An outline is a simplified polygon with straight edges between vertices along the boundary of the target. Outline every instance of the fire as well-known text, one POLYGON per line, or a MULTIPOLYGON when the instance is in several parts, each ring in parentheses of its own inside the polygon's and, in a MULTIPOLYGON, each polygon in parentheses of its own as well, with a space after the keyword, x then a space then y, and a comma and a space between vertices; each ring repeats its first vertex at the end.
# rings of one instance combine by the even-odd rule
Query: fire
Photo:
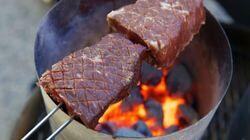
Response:
POLYGON ((185 100, 181 98, 175 98, 167 97, 164 102, 162 107, 163 107, 164 118, 163 119, 163 125, 166 129, 167 128, 171 126, 176 125, 178 126, 179 124, 179 120, 177 119, 178 117, 177 118, 178 114, 177 116, 178 110, 178 106, 182 104, 185 104, 185 100))
POLYGON ((138 120, 144 121, 150 130, 153 136, 160 136, 166 134, 165 129, 173 125, 180 126, 180 124, 178 116, 178 106, 184 104, 185 104, 185 99, 181 97, 175 97, 171 95, 170 94, 167 88, 166 82, 167 70, 163 70, 163 75, 159 83, 158 84, 154 86, 145 84, 141 84, 140 87, 140 92, 142 96, 144 101, 146 101, 150 99, 153 99, 157 101, 161 104, 162 108, 163 116, 163 120, 162 124, 158 124, 157 122, 157 118, 152 117, 148 115, 148 112, 144 104, 145 103, 141 103, 133 106, 129 110, 123 111, 122 108, 122 104, 123 100, 110 106, 103 116, 99 119, 99 123, 112 122, 118 127, 132 127, 138 120))
POLYGON ((163 76, 160 81, 156 86, 152 86, 144 84, 141 85, 141 93, 144 99, 145 100, 146 100, 150 98, 156 99, 157 100, 161 102, 163 101, 165 96, 169 95, 166 84, 165 78, 167 74, 167 72, 164 68, 163 72, 163 76))
POLYGON ((99 123, 103 123, 107 121, 114 122, 119 127, 130 127, 134 124, 139 120, 142 118, 146 118, 146 116, 147 116, 145 107, 141 104, 133 107, 131 110, 124 112, 121 109, 121 105, 122 101, 120 102, 119 102, 110 106, 103 116, 99 119, 99 123))

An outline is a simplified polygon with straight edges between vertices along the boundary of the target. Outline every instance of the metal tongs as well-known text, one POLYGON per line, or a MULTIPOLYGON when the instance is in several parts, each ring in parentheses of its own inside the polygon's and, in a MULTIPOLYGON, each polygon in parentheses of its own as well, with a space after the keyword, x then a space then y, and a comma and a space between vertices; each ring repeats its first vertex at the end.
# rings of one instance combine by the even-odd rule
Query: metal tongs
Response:
MULTIPOLYGON (((46 70, 50 69, 53 64, 60 60, 64 57, 73 52, 88 45, 93 44, 103 36, 109 32, 109 29, 106 22, 106 15, 112 10, 135 1, 136 0, 61 0, 48 12, 41 22, 37 35, 35 45, 35 64, 38 77, 40 77, 46 70)), ((63 103, 60 103, 46 116, 23 137, 22 140, 26 140, 35 132, 55 113, 59 110, 63 103)), ((71 123, 74 118, 74 115, 67 120, 54 132, 46 140, 50 140, 56 137, 67 125, 71 123)), ((207 11, 207 18, 212 20, 207 20, 206 26, 212 29, 218 26, 218 22, 214 22, 214 17, 207 11)))

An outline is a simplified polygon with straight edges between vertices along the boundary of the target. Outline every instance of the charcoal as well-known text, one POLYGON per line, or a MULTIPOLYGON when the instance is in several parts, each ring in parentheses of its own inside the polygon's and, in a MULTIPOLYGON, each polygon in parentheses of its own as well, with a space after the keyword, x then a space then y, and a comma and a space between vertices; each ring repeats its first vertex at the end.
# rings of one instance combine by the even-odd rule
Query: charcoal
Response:
POLYGON ((167 83, 168 89, 169 89, 171 93, 175 93, 181 95, 187 92, 191 89, 192 83, 192 79, 191 75, 187 69, 184 65, 179 64, 174 66, 169 73, 168 77, 167 78, 167 83))
POLYGON ((143 101, 143 100, 142 96, 140 92, 140 88, 138 87, 137 87, 132 90, 130 95, 127 99, 133 100, 134 101, 138 103, 142 103, 143 101))
POLYGON ((165 129, 165 133, 168 134, 175 132, 179 130, 179 127, 177 125, 173 125, 165 129))
MULTIPOLYGON (((185 93, 184 99, 185 98, 187 104, 191 105, 193 108, 197 108, 198 105, 196 100, 195 99, 193 93, 194 95, 194 91, 192 91, 193 89, 190 91, 192 92, 185 93)), ((195 88, 194 90, 196 90, 195 88)))
POLYGON ((185 123, 192 124, 196 122, 197 122, 199 117, 197 112, 191 107, 186 105, 180 105, 179 108, 179 118, 183 121, 181 122, 185 121, 185 123))
POLYGON ((130 95, 126 98, 124 100, 122 103, 122 109, 124 112, 129 110, 135 106, 136 105, 141 104, 143 103, 143 99, 140 93, 140 89, 141 88, 137 87, 132 90, 130 95))
POLYGON ((150 118, 151 117, 156 118, 158 125, 162 125, 163 121, 163 112, 161 104, 155 100, 151 99, 150 99, 146 101, 145 106, 148 112, 147 112, 150 118))
POLYGON ((142 138, 146 137, 142 134, 132 129, 128 128, 121 128, 117 130, 113 135, 115 137, 123 137, 138 138, 142 138))
POLYGON ((141 133, 145 136, 148 137, 152 137, 152 135, 149 129, 146 124, 142 121, 138 121, 134 126, 133 124, 133 129, 141 133))
POLYGON ((95 129, 97 131, 108 134, 113 134, 117 129, 116 125, 114 123, 110 122, 105 122, 107 123, 98 124, 95 129))
POLYGON ((143 62, 141 70, 141 82, 147 84, 152 85, 156 85, 160 82, 162 75, 163 75, 161 70, 159 70, 151 65, 145 62, 143 62))
POLYGON ((100 129, 102 130, 97 131, 103 133, 110 135, 111 135, 113 134, 109 131, 105 129, 100 129))

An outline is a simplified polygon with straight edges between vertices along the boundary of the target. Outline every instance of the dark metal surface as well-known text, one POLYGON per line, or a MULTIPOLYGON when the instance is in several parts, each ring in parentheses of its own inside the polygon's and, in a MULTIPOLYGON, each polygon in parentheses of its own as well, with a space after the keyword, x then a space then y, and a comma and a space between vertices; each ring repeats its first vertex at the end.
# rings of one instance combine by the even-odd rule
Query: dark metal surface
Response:
MULTIPOLYGON (((38 75, 39 77, 46 69, 50 69, 53 64, 68 54, 76 50, 96 42, 104 35, 108 33, 109 31, 106 21, 106 14, 112 10, 123 5, 133 2, 133 0, 97 0, 93 1, 83 0, 61 0, 44 18, 40 26, 37 36, 35 47, 35 62, 38 75)), ((159 139, 166 139, 164 138, 175 139, 184 138, 188 140, 199 139, 212 118, 216 110, 224 96, 231 80, 232 72, 232 59, 231 50, 227 38, 219 24, 209 12, 207 12, 207 18, 206 25, 201 30, 198 36, 197 35, 189 48, 185 51, 179 61, 186 61, 188 65, 196 77, 197 85, 200 86, 200 93, 197 97, 199 101, 200 113, 203 118, 195 124, 178 132, 167 136, 159 137, 159 139), (214 91, 218 91, 209 93, 208 91, 214 91)))

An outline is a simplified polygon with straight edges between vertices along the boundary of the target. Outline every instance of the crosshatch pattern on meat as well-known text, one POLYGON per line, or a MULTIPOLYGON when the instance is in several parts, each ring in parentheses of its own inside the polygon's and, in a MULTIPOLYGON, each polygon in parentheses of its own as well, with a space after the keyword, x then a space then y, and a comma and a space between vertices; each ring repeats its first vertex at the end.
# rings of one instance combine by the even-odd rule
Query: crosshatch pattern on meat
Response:
POLYGON ((166 66, 170 66, 174 63, 175 59, 179 54, 189 43, 192 39, 195 34, 199 32, 201 25, 205 23, 205 11, 203 5, 203 0, 137 0, 136 4, 129 5, 121 8, 108 14, 108 21, 110 26, 113 30, 118 31, 128 36, 129 39, 135 42, 137 42, 149 47, 149 48, 159 64, 166 66))
POLYGON ((128 95, 130 88, 137 83, 141 65, 141 61, 146 48, 140 45, 136 45, 131 42, 118 33, 115 34, 110 34, 104 37, 100 42, 93 46, 85 48, 69 55, 62 60, 52 66, 52 70, 45 72, 40 79, 39 83, 50 96, 56 101, 65 103, 67 109, 70 114, 79 116, 81 120, 87 127, 94 128, 98 122, 99 118, 110 104, 118 101, 128 95))

